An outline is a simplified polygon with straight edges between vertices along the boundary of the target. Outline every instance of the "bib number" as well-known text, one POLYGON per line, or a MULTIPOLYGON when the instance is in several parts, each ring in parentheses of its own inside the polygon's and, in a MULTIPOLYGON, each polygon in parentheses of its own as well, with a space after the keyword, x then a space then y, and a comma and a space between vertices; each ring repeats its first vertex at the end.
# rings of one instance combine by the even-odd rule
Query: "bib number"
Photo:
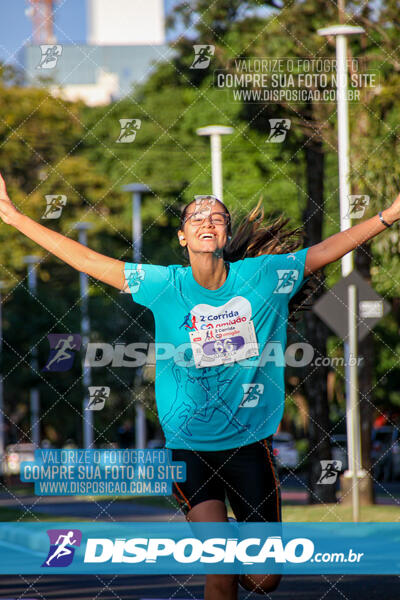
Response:
POLYGON ((259 355, 258 345, 253 322, 248 322, 235 324, 235 326, 208 329, 199 331, 191 331, 189 333, 195 364, 197 368, 207 367, 239 361, 250 357, 259 355))

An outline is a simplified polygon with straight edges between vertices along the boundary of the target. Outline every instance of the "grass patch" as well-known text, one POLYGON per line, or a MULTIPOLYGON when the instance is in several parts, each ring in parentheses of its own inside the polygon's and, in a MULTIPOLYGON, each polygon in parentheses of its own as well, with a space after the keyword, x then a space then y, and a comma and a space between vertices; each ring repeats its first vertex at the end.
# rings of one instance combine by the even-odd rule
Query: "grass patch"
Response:
POLYGON ((32 513, 22 508, 6 508, 0 507, 0 522, 39 522, 44 521, 65 522, 88 521, 92 523, 93 519, 83 518, 78 518, 71 516, 65 516, 37 513, 35 518, 32 513))
POLYGON ((76 499, 83 502, 103 501, 116 502, 128 502, 133 504, 144 505, 160 508, 164 508, 172 510, 176 509, 178 505, 172 496, 138 496, 127 495, 123 496, 75 496, 76 499))
MULTIPOLYGON (((283 506, 282 513, 283 522, 352 522, 352 506, 343 506, 339 504, 326 504, 324 505, 298 506, 283 506)), ((360 522, 400 522, 400 511, 398 506, 386 505, 372 505, 368 506, 360 506, 360 522)))
POLYGON ((17 482, 17 484, 2 480, 0 483, 0 492, 3 499, 7 497, 12 498, 15 496, 17 497, 34 496, 34 484, 30 483, 25 483, 17 482))

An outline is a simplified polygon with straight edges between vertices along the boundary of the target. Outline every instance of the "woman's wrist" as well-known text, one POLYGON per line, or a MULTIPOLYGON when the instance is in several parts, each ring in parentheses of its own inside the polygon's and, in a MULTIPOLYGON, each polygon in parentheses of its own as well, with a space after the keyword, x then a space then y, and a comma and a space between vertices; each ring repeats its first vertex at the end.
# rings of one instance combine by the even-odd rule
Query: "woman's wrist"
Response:
POLYGON ((10 220, 9 225, 18 229, 22 218, 24 217, 23 213, 20 212, 16 210, 14 213, 14 210, 11 216, 10 215, 10 220))
POLYGON ((388 207, 388 208, 381 211, 382 217, 387 224, 391 225, 400 219, 400 217, 397 210, 393 210, 393 208, 392 207, 388 207))

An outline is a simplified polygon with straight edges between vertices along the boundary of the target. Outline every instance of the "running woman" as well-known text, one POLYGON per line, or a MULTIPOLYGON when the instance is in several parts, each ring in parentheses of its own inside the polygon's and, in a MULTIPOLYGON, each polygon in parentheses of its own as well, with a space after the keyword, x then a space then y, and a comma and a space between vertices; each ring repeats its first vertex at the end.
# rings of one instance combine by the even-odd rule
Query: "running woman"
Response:
MULTIPOLYGON (((173 460, 185 460, 187 465, 187 482, 175 484, 174 493, 187 519, 193 522, 221 522, 227 520, 226 495, 238 521, 281 522, 280 490, 270 441, 282 417, 284 402, 284 367, 282 359, 285 349, 287 324, 297 298, 303 293, 311 275, 375 236, 400 219, 400 196, 384 211, 311 247, 295 251, 300 242, 283 231, 284 219, 267 228, 261 228, 262 210, 258 204, 232 237, 230 214, 225 205, 213 196, 198 196, 184 208, 178 233, 179 244, 188 252, 190 266, 171 265, 167 267, 124 262, 105 256, 37 223, 17 210, 9 199, 4 182, 0 175, 0 218, 74 268, 121 290, 131 292, 134 301, 153 310, 156 326, 156 342, 172 342, 176 350, 174 356, 157 361, 155 385, 158 413, 173 460), (277 360, 271 360, 269 341, 273 342, 277 360)), ((267 594, 278 586, 282 575, 213 575, 206 576, 205 600, 232 600, 237 598, 239 582, 245 589, 267 594)))

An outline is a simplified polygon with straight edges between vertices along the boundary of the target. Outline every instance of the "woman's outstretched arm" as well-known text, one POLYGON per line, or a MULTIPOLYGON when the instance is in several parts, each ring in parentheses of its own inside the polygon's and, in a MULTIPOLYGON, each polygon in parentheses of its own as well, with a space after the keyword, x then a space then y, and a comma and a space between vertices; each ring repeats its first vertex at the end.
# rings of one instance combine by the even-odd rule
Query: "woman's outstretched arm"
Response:
POLYGON ((124 262, 106 256, 96 252, 77 242, 36 222, 18 211, 12 203, 7 194, 5 182, 0 174, 0 217, 5 223, 10 225, 74 268, 121 290, 123 289, 125 280, 124 271, 124 262))
MULTIPOLYGON (((305 267, 305 275, 311 274, 327 264, 334 262, 342 257, 376 235, 387 229, 386 225, 382 224, 378 214, 373 217, 346 230, 335 234, 329 237, 321 242, 310 247, 307 253, 305 267)), ((390 225, 400 219, 400 193, 390 207, 382 211, 382 216, 385 222, 390 225)))

